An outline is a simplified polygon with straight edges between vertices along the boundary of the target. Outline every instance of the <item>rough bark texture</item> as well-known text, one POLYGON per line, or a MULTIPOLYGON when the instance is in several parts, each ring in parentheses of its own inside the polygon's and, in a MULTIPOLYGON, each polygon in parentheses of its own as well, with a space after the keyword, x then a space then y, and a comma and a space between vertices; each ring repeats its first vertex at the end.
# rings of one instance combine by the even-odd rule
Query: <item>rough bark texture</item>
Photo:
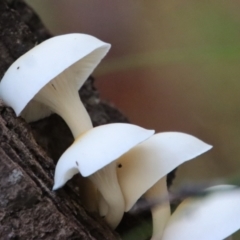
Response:
MULTIPOLYGON (((0 101, 0 239, 97 239, 118 239, 117 235, 111 231, 103 221, 97 216, 88 214, 82 206, 79 200, 79 194, 76 187, 70 182, 67 186, 57 192, 50 191, 53 185, 53 174, 55 166, 53 159, 57 160, 61 153, 72 143, 73 139, 69 129, 59 116, 54 115, 37 123, 32 124, 32 129, 22 118, 17 118, 11 108, 7 107, 0 101), (36 143, 35 139, 43 146, 41 147, 36 143)), ((33 47, 39 42, 50 36, 44 29, 36 15, 21 1, 0 1, 0 79, 6 70, 14 60, 33 47), (31 26, 26 24, 31 21, 31 26)), ((117 110, 100 101, 96 92, 93 87, 93 81, 90 79, 83 88, 82 95, 84 101, 90 113, 95 125, 115 121, 127 121, 117 110)))
POLYGON ((36 143, 32 135, 29 127, 23 119, 17 118, 11 109, 4 107, 1 102, 0 109, 0 135, 1 142, 0 153, 0 173, 0 185, 1 189, 0 202, 0 239, 117 239, 114 235, 104 223, 96 216, 89 216, 80 204, 78 192, 71 186, 66 186, 65 189, 58 192, 52 192, 54 164, 52 160, 36 143))

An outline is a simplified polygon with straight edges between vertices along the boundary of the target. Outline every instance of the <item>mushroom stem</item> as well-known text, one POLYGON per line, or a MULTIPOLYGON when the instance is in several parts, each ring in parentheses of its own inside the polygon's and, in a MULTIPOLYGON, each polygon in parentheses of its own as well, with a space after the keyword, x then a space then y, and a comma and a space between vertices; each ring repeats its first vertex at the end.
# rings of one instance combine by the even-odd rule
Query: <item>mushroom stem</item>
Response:
POLYGON ((61 116, 65 121, 69 127, 75 139, 84 132, 87 131, 93 127, 91 120, 79 96, 77 89, 80 87, 75 84, 67 84, 70 77, 66 71, 58 76, 49 83, 42 88, 40 92, 35 96, 35 100, 42 103, 46 105, 54 112, 61 116))
POLYGON ((101 194, 101 193, 98 192, 98 209, 100 216, 104 217, 105 216, 107 215, 108 210, 108 206, 105 200, 101 194))
POLYGON ((120 187, 118 182, 116 170, 116 162, 113 162, 108 165, 100 170, 89 176, 90 180, 96 185, 99 191, 106 202, 108 206, 108 210, 105 219, 112 229, 115 229, 120 222, 122 218, 124 213, 125 205, 124 198, 120 187))
MULTIPOLYGON (((68 80, 70 80, 71 76, 66 70, 58 76, 49 83, 42 88, 40 92, 35 96, 35 100, 49 107, 52 111, 56 113, 62 117, 69 127, 75 139, 88 130, 92 129, 92 123, 90 118, 79 96, 77 89, 80 87, 73 83, 69 85, 68 80)), ((95 186, 92 183, 85 179, 81 179, 82 181, 82 186, 85 182, 86 186, 82 189, 82 196, 81 200, 89 211, 97 211, 97 194, 95 186)))
POLYGON ((96 187, 89 178, 82 177, 79 173, 79 180, 77 183, 80 190, 80 199, 83 204, 89 212, 97 212, 98 210, 98 202, 97 204, 98 194, 97 189, 96 187))
POLYGON ((166 177, 163 177, 144 194, 145 199, 149 202, 150 205, 157 201, 158 199, 162 199, 163 201, 151 208, 153 223, 153 232, 151 240, 157 240, 161 239, 165 227, 168 220, 169 220, 171 212, 170 211, 170 204, 168 198, 168 191, 167 186, 166 177))

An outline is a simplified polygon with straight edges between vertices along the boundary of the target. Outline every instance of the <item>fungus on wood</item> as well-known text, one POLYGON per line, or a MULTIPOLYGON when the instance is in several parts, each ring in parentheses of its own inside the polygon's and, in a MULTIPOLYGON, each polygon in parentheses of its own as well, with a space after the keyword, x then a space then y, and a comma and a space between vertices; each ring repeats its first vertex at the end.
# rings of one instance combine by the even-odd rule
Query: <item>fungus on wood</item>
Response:
MULTIPOLYGON (((54 115, 37 123, 33 123, 31 128, 23 119, 16 117, 12 109, 5 106, 1 100, 0 105, 0 189, 1 193, 0 198, 0 239, 97 239, 118 239, 117 235, 110 230, 100 217, 86 212, 79 201, 79 194, 76 188, 69 184, 63 189, 57 193, 51 191, 53 184, 53 173, 55 166, 54 162, 59 156, 72 142, 73 138, 69 129, 62 120, 58 116, 54 115), (61 128, 61 136, 65 135, 64 142, 62 138, 58 139, 58 133, 61 128), (55 146, 53 151, 53 142, 55 146)), ((25 5, 24 2, 20 1, 0 1, 0 77, 1 79, 8 67, 19 57, 38 43, 50 36, 44 28, 39 20, 32 10, 25 5), (32 22, 28 19, 34 19, 35 25, 28 27, 27 22, 32 22)), ((116 122, 127 121, 118 112, 99 100, 97 92, 94 90, 92 80, 88 80, 83 89, 83 101, 90 114, 95 125, 111 122, 111 116, 107 113, 112 111, 112 116, 117 116, 112 120, 116 122)))

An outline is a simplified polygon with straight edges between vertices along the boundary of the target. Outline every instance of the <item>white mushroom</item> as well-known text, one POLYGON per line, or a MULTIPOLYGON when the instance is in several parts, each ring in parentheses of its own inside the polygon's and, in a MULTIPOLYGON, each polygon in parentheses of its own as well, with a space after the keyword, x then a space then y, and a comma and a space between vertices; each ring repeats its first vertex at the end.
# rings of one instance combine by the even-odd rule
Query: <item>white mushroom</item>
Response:
POLYGON ((133 147, 153 135, 154 131, 145 129, 132 124, 114 123, 96 127, 86 132, 79 137, 75 141, 64 153, 60 158, 56 166, 53 191, 63 186, 68 180, 72 178, 74 174, 80 172, 82 176, 87 177, 95 184, 108 206, 108 211, 105 219, 112 228, 115 228, 121 220, 125 209, 125 202, 120 187, 118 183, 116 170, 117 166, 116 160, 123 154, 128 151, 133 147))
MULTIPOLYGON (((110 45, 101 41, 94 37, 84 34, 67 34, 49 39, 35 47, 15 61, 7 71, 4 76, 0 84, 0 97, 10 106, 14 109, 17 115, 21 115, 28 121, 35 121, 47 116, 54 112, 60 115, 66 122, 70 128, 74 137, 78 137, 81 133, 86 131, 93 127, 89 116, 78 95, 78 91, 91 73, 108 51, 110 47, 110 45)), ((85 206, 91 211, 96 211, 96 188, 87 179, 82 179, 81 183, 88 186, 82 188, 82 201, 88 204, 85 206), (88 201, 83 200, 88 197, 88 201)))
POLYGON ((240 191, 239 187, 230 185, 220 185, 209 188, 205 191, 206 196, 192 197, 186 199, 178 206, 176 210, 170 218, 164 231, 162 238, 154 238, 154 240, 174 240, 178 239, 191 240, 221 240, 226 238, 235 232, 240 229, 240 209, 239 205, 240 201, 240 191))
MULTIPOLYGON (((157 134, 133 148, 122 156, 117 161, 122 167, 117 169, 118 178, 125 200, 126 208, 125 206, 125 211, 129 211, 136 202, 144 193, 147 200, 151 202, 162 197, 167 197, 168 193, 166 185, 166 180, 165 176, 171 171, 184 162, 192 159, 209 150, 213 146, 211 146, 192 136, 184 133, 171 132, 157 134)), ((160 237, 167 221, 170 216, 169 201, 165 204, 153 207, 152 209, 153 223, 153 237, 156 236, 160 237)))
POLYGON ((84 132, 93 127, 89 116, 85 108, 79 98, 78 91, 85 81, 109 50, 110 45, 90 35, 74 33, 51 38, 38 45, 29 51, 14 62, 7 71, 1 81, 0 88, 0 96, 6 104, 12 107, 18 116, 27 105, 27 108, 24 114, 28 121, 32 121, 50 114, 50 110, 60 115, 65 120, 72 132, 75 138, 84 132), (44 107, 40 104, 43 104, 49 108, 44 107), (38 101, 38 105, 33 103, 38 101), (41 107, 43 111, 38 111, 41 107))

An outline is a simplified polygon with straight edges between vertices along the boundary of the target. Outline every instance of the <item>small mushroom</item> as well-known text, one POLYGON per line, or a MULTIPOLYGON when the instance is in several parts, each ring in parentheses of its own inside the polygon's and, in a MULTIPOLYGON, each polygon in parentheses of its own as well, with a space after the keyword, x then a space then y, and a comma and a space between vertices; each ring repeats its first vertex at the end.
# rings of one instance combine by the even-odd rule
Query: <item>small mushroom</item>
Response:
POLYGON ((235 232, 240 229, 240 209, 239 205, 240 201, 240 190, 238 186, 228 185, 221 185, 208 188, 205 192, 206 196, 190 197, 184 200, 177 208, 169 220, 161 238, 153 238, 156 240, 174 240, 178 239, 191 240, 216 240, 225 239, 235 232))
POLYGON ((84 132, 93 127, 89 116, 79 97, 78 91, 85 81, 109 50, 110 45, 90 35, 74 33, 54 37, 49 39, 38 45, 23 55, 14 62, 7 71, 1 81, 0 88, 0 96, 6 104, 12 107, 18 117, 26 106, 26 108, 23 114, 28 122, 47 116, 52 111, 60 115, 67 123, 75 138, 84 132))
POLYGON ((141 142, 145 140, 154 134, 154 130, 147 130, 132 124, 117 123, 113 124, 109 124, 93 128, 80 136, 75 141, 64 153, 60 158, 56 166, 53 191, 61 187, 79 171, 83 177, 88 177, 97 187, 108 206, 108 211, 105 219, 112 228, 115 228, 121 220, 125 209, 125 202, 120 187, 118 183, 116 170, 117 168, 117 164, 116 160, 123 154, 141 142))
MULTIPOLYGON (((129 211, 139 198, 143 195, 150 203, 162 196, 167 197, 168 193, 165 176, 171 171, 184 162, 192 159, 209 150, 213 146, 211 146, 192 136, 184 133, 176 132, 165 132, 156 134, 140 144, 136 146, 119 158, 117 162, 123 166, 117 170, 119 183, 125 200, 125 211, 129 211)), ((169 202, 152 208, 153 226, 153 237, 161 235, 167 221, 170 216, 169 202)))

